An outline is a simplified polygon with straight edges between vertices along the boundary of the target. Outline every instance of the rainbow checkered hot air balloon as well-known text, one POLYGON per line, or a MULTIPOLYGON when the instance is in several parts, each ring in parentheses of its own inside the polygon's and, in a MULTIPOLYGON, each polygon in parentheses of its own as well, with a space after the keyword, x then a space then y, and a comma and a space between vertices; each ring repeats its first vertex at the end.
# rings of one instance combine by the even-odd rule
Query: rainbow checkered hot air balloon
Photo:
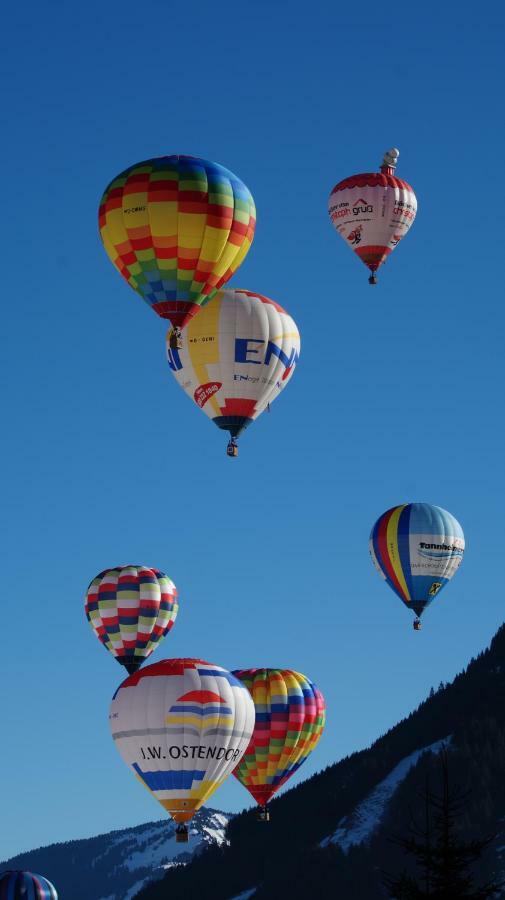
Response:
POLYGON ((247 789, 261 808, 258 818, 268 821, 267 803, 283 784, 298 770, 318 744, 325 726, 325 701, 320 691, 305 675, 292 670, 264 669, 236 670, 232 673, 249 691, 253 699, 256 715, 254 732, 243 758, 234 772, 235 776, 247 789))
POLYGON ((40 875, 26 871, 8 870, 0 873, 0 900, 58 900, 58 895, 52 883, 46 878, 40 875))
POLYGON ((465 543, 462 527, 452 514, 439 507, 424 503, 409 503, 394 507, 385 512, 375 523, 370 536, 369 547, 372 560, 378 572, 407 607, 415 613, 414 630, 420 630, 420 616, 458 570, 463 558, 465 543))
POLYGON ((252 196, 245 184, 231 172, 219 164, 191 156, 172 155, 147 160, 131 166, 115 178, 105 190, 99 207, 99 227, 105 250, 118 271, 146 303, 175 326, 183 328, 199 310, 232 276, 246 256, 254 236, 256 211, 252 196))
POLYGON ((245 686, 226 669, 198 659, 169 659, 143 668, 123 682, 113 698, 109 716, 112 735, 119 753, 140 780, 178 824, 176 840, 187 841, 188 833, 185 825, 231 773, 242 757, 253 733, 255 714, 253 702, 245 686))
POLYGON ((91 582, 87 590, 85 601, 85 612, 88 620, 98 638, 105 647, 130 674, 136 671, 155 649, 160 641, 172 629, 179 608, 177 589, 169 577, 158 569, 131 565, 108 569, 98 574, 91 582))

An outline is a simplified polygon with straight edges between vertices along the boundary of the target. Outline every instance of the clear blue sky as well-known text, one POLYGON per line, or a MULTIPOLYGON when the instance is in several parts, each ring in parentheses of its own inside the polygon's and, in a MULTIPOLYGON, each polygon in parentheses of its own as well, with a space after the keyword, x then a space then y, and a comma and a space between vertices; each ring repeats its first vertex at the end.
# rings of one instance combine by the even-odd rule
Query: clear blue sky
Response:
MULTIPOLYGON (((484 647, 502 621, 504 445, 503 410, 503 15, 497 6, 480 5, 471 22, 427 8, 395 18, 396 6, 318 4, 122 2, 31 3, 9 7, 0 59, 2 83, 11 85, 2 102, 3 366, 7 376, 2 404, 5 437, 2 443, 3 561, 0 792, 3 822, 0 859, 22 849, 140 823, 164 814, 124 766, 108 733, 108 706, 122 671, 96 640, 83 615, 83 595, 90 578, 107 566, 139 561, 166 570, 181 591, 180 617, 157 656, 199 656, 227 667, 291 666, 315 679, 328 700, 328 725, 321 743, 299 778, 369 744, 484 647), (267 294, 290 310, 302 333, 301 362, 286 392, 243 437, 238 461, 225 457, 225 438, 175 384, 164 358, 164 325, 117 275, 98 241, 96 213, 102 189, 119 170, 146 157, 179 152, 208 157, 232 169, 248 184, 257 202, 258 224, 252 251, 231 284, 267 294), (410 615, 376 575, 368 556, 368 530, 389 505, 417 499, 446 507, 461 521, 468 541, 463 568, 426 615, 422 633, 414 634, 410 615), (327 196, 334 183, 355 172, 374 170, 391 145, 401 148, 398 175, 413 184, 419 203, 418 219, 371 289, 363 267, 328 223, 327 196)), ((238 810, 250 800, 244 788, 230 780, 211 801, 220 808, 238 810)))

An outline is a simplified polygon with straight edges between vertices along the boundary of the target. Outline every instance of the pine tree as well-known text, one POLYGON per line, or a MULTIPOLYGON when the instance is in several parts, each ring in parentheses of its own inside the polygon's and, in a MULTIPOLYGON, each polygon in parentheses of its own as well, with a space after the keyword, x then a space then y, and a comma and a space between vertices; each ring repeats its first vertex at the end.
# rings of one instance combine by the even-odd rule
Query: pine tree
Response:
POLYGON ((462 792, 459 787, 451 788, 449 784, 448 757, 445 750, 440 754, 441 770, 441 793, 431 791, 428 779, 422 797, 424 804, 424 824, 420 827, 413 819, 409 838, 394 838, 394 842, 416 861, 420 874, 416 878, 404 871, 397 877, 385 874, 383 882, 389 893, 391 900, 420 900, 425 897, 435 900, 492 900, 501 890, 504 884, 493 880, 479 887, 475 887, 471 869, 495 837, 462 841, 457 839, 457 825, 465 810, 468 792, 462 792))

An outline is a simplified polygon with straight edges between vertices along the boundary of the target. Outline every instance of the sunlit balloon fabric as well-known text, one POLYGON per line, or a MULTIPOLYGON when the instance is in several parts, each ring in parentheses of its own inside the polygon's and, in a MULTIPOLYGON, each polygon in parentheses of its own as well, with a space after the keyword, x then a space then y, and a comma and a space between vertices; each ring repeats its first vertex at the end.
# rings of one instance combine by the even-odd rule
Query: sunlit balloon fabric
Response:
POLYGON ((89 585, 85 600, 85 610, 87 618, 100 641, 130 673, 135 671, 153 651, 164 636, 171 630, 178 612, 177 589, 169 577, 158 569, 134 565, 112 568, 99 573, 89 585))
POLYGON ((417 202, 413 189, 408 183, 396 177, 394 173, 398 151, 392 150, 386 155, 380 172, 354 175, 338 183, 331 192, 329 199, 329 212, 332 223, 346 243, 374 274, 408 232, 416 216, 417 202))
POLYGON ((219 428, 229 431, 232 437, 236 437, 271 404, 289 382, 299 358, 300 350, 300 336, 296 325, 290 315, 271 299, 259 294, 243 290, 223 290, 189 323, 182 336, 182 350, 171 350, 167 334, 167 355, 169 365, 178 383, 195 403, 219 428))
POLYGON ((8 870, 0 873, 0 900, 58 900, 58 895, 53 885, 44 877, 40 875, 25 871, 8 870))
POLYGON ((119 753, 142 782, 178 824, 188 821, 234 769, 244 753, 253 732, 255 715, 254 705, 246 688, 237 678, 221 667, 198 659, 169 659, 145 667, 122 683, 112 701, 110 713, 111 731, 119 753))
POLYGON ((291 670, 269 669, 234 670, 233 674, 246 686, 252 696, 256 712, 256 720, 253 737, 240 763, 234 772, 239 781, 245 786, 260 806, 265 806, 278 789, 296 772, 319 742, 325 723, 325 703, 322 694, 312 682, 301 673, 291 670))
POLYGON ((115 178, 104 191, 99 210, 99 227, 106 252, 122 276, 161 317, 170 319, 173 325, 183 327, 233 274, 246 256, 253 240, 256 213, 253 199, 246 185, 231 172, 216 163, 190 156, 173 155, 148 160, 130 167, 115 178))
POLYGON ((404 603, 409 608, 419 617, 456 572, 462 562, 465 546, 463 530, 453 515, 442 508, 425 503, 410 503, 391 508, 378 519, 373 528, 370 539, 370 553, 377 570, 404 603))

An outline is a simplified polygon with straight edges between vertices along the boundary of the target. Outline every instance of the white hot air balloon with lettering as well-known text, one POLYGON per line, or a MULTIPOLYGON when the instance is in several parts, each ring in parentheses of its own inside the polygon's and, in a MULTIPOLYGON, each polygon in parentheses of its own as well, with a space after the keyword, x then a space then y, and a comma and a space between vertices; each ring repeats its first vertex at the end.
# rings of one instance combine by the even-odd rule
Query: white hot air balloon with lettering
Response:
POLYGON ((120 754, 139 779, 177 823, 176 840, 183 842, 188 840, 187 823, 238 765, 249 743, 255 725, 255 707, 247 688, 227 670, 199 659, 167 659, 140 669, 121 684, 113 698, 109 716, 113 739, 120 754))
POLYGON ((238 452, 236 440, 243 430, 261 414, 285 388, 292 376, 300 355, 300 337, 296 324, 288 313, 274 301, 260 294, 242 290, 222 290, 188 323, 181 336, 179 348, 174 349, 170 331, 167 337, 167 357, 170 368, 178 383, 199 408, 221 429, 228 431, 231 437, 227 451, 229 456, 236 456, 238 452))
POLYGON ((328 203, 330 218, 335 228, 347 244, 370 270, 369 284, 376 284, 376 272, 407 233, 414 221, 417 210, 417 201, 412 186, 395 176, 395 169, 400 151, 393 147, 385 156, 379 172, 354 175, 338 183, 331 192, 328 203))

